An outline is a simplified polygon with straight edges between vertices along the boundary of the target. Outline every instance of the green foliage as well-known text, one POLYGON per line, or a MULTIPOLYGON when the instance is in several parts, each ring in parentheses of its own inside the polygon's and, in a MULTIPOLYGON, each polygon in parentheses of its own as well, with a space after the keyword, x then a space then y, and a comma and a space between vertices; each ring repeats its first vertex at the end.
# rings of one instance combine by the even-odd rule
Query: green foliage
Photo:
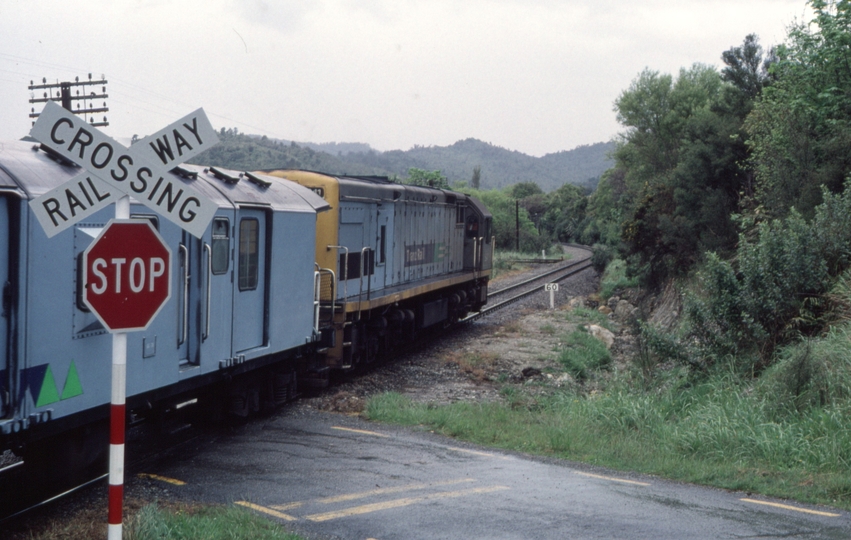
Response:
POLYGON ((350 174, 374 174, 375 170, 365 167, 348 167, 337 157, 292 143, 286 144, 265 137, 258 137, 241 134, 235 129, 227 129, 222 128, 219 133, 220 142, 191 160, 192 163, 229 168, 234 170, 249 171, 280 168, 291 168, 326 171, 332 173, 341 173, 345 170, 350 174))
POLYGON ((808 222, 794 210, 783 220, 766 221, 758 224, 756 238, 752 240, 742 235, 736 258, 737 266, 710 253, 699 275, 700 293, 691 295, 686 304, 686 313, 689 319, 691 337, 702 346, 708 362, 713 363, 720 357, 731 354, 746 369, 758 370, 770 363, 776 347, 800 334, 811 335, 820 331, 824 323, 819 319, 827 304, 818 299, 828 292, 835 278, 851 264, 851 189, 846 189, 841 195, 823 194, 824 202, 815 209, 812 221, 808 222), (758 353, 757 363, 748 364, 749 353, 758 353))
POLYGON ((812 21, 799 23, 791 28, 786 45, 777 48, 777 60, 771 67, 771 83, 763 92, 746 124, 752 151, 751 162, 757 178, 757 200, 772 216, 783 217, 793 206, 807 217, 811 217, 813 208, 821 202, 821 186, 838 193, 851 170, 851 155, 847 152, 851 139, 851 67, 848 61, 848 48, 851 41, 851 3, 846 0, 833 1, 809 0, 815 15, 812 21))
POLYGON ((720 372, 698 383, 675 373, 667 385, 649 392, 630 388, 624 377, 615 376, 606 388, 588 397, 568 389, 554 392, 550 397, 532 396, 514 387, 503 392, 506 403, 461 403, 442 405, 415 403, 397 394, 383 394, 370 399, 365 414, 372 420, 420 426, 478 444, 569 459, 726 488, 851 508, 851 475, 847 465, 851 460, 851 432, 846 425, 851 406, 847 399, 833 405, 796 412, 778 408, 762 391, 755 392, 724 372, 720 372))
POLYGON ((739 105, 739 98, 712 67, 696 64, 689 70, 681 70, 677 79, 645 69, 615 103, 618 119, 628 128, 614 156, 623 182, 620 199, 626 203, 616 205, 621 221, 621 236, 632 274, 640 276, 646 285, 656 286, 669 276, 684 275, 700 258, 702 252, 708 249, 724 251, 734 244, 737 232, 729 216, 737 209, 739 192, 746 177, 739 165, 746 155, 740 132, 745 111, 739 105))
POLYGON ((429 187, 441 189, 450 189, 447 179, 440 171, 431 171, 415 168, 408 169, 408 175, 405 181, 405 183, 412 185, 429 187))
POLYGON ((537 195, 543 195, 543 191, 537 183, 533 182, 521 182, 511 186, 508 192, 514 199, 522 199, 537 195))
MULTIPOLYGON (((496 248, 503 250, 515 250, 517 238, 516 232, 517 216, 517 201, 504 191, 492 190, 485 191, 467 190, 467 192, 481 200, 493 215, 493 233, 496 238, 496 248)), ((519 210, 520 230, 520 242, 519 251, 526 253, 539 253, 543 249, 548 248, 552 242, 548 235, 540 233, 531 219, 528 211, 521 206, 519 210)))
POLYGON ((560 354, 559 360, 565 367, 566 371, 572 375, 576 380, 582 381, 588 378, 592 372, 605 368, 611 363, 611 356, 604 343, 594 337, 582 326, 567 336, 564 348, 560 354))
POLYGON ((275 523, 265 519, 247 510, 236 507, 207 506, 199 507, 179 506, 175 508, 163 508, 154 503, 143 508, 128 526, 126 537, 131 540, 292 540, 300 540, 300 536, 288 533, 275 523))
POLYGON ((596 269, 598 266, 598 261, 609 256, 609 262, 603 265, 604 267, 600 285, 600 296, 605 300, 613 296, 616 291, 639 286, 636 278, 627 276, 626 262, 621 259, 611 259, 611 254, 607 255, 603 252, 604 246, 595 245, 592 260, 596 269))
POLYGON ((603 272, 614 258, 615 256, 615 250, 606 244, 594 244, 592 247, 592 254, 591 261, 596 271, 603 272))

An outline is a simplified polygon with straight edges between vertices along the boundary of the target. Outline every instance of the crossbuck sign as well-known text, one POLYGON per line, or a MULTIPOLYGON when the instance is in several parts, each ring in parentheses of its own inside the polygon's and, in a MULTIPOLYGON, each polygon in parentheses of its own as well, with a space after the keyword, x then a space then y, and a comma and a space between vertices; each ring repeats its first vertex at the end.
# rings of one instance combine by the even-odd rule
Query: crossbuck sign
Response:
POLYGON ((199 238, 203 235, 217 208, 215 203, 192 188, 179 178, 168 171, 217 143, 218 137, 201 108, 127 148, 52 101, 47 104, 30 132, 31 136, 63 157, 81 166, 85 170, 66 183, 30 201, 30 206, 48 236, 53 236, 126 195, 130 196, 199 238))

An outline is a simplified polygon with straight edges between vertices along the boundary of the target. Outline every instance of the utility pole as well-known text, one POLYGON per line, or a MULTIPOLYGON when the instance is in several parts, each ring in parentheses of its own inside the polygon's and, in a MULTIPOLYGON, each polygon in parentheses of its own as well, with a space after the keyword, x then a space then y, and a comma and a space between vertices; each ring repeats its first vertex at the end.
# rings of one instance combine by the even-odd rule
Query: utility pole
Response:
MULTIPOLYGON (((107 81, 103 75, 100 80, 92 80, 92 74, 88 73, 88 81, 80 81, 78 76, 73 82, 46 83, 46 78, 42 78, 42 84, 35 84, 31 80, 28 88, 31 92, 30 104, 45 103, 52 100, 61 103, 62 107, 74 114, 84 116, 89 115, 89 125, 96 127, 109 126, 106 115, 100 122, 95 120, 94 114, 105 113, 109 110, 105 102, 98 108, 92 101, 107 98, 106 87, 107 81), (44 90, 41 97, 35 97, 35 90, 44 90), (92 87, 101 86, 101 90, 99 94, 92 87), (76 92, 72 94, 72 88, 76 88, 76 92)), ((35 119, 42 113, 36 112, 33 106, 29 115, 35 125, 35 119)))
POLYGON ((519 208, 519 200, 515 200, 516 206, 515 210, 516 224, 516 250, 519 254, 520 250, 520 231, 519 208))

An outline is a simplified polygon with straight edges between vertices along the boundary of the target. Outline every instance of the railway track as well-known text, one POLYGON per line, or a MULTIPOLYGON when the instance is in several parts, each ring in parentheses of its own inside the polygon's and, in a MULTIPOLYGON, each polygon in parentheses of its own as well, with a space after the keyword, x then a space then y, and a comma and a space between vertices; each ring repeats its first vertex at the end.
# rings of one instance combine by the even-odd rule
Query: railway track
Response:
POLYGON ((540 291, 543 282, 559 282, 592 267, 590 257, 581 260, 569 262, 554 269, 539 274, 515 284, 489 292, 488 297, 488 303, 482 311, 470 315, 458 322, 467 323, 477 320, 540 291))

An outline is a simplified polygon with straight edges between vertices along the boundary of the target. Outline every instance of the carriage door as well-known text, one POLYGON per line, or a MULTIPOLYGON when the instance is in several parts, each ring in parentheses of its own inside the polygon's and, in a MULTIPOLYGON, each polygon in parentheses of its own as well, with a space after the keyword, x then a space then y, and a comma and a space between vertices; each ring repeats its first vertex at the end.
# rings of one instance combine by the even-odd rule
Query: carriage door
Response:
POLYGON ((239 352, 266 345, 267 325, 267 244, 267 217, 265 211, 253 209, 240 209, 237 214, 236 235, 236 269, 234 300, 233 335, 234 351, 239 352))
POLYGON ((2 299, 2 320, 0 320, 0 418, 6 417, 10 413, 11 397, 11 383, 12 375, 9 369, 9 330, 11 323, 12 312, 11 299, 11 284, 9 279, 10 237, 8 211, 8 199, 0 196, 0 286, 3 292, 2 299))
POLYGON ((392 239, 394 208, 392 206, 389 208, 384 207, 378 210, 377 219, 375 253, 375 274, 373 277, 373 289, 379 289, 392 285, 392 265, 388 265, 388 261, 392 256, 392 250, 393 246, 392 239), (387 266, 391 266, 389 270, 387 266))
POLYGON ((176 283, 174 288, 178 309, 178 345, 181 370, 199 366, 203 362, 216 362, 229 356, 231 348, 231 316, 232 311, 231 278, 231 232, 232 214, 214 216, 211 226, 201 239, 195 238, 184 231, 176 255, 175 271, 176 283))
POLYGON ((202 242, 185 231, 181 231, 181 240, 176 254, 175 275, 176 283, 172 290, 177 292, 177 341, 181 370, 189 369, 200 364, 201 322, 202 276, 202 242))

